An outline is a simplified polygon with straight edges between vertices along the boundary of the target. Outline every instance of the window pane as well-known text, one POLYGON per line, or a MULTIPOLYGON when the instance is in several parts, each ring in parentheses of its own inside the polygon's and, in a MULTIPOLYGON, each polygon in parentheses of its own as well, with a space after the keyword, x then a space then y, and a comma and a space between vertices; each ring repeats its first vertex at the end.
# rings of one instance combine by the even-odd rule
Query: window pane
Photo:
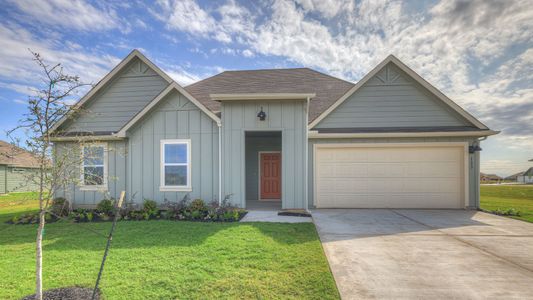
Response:
POLYGON ((165 163, 187 163, 187 145, 185 144, 165 144, 165 163))
POLYGON ((87 185, 102 185, 104 181, 104 168, 102 167, 84 167, 84 184, 87 185))
POLYGON ((165 185, 168 186, 186 186, 187 184, 187 167, 185 166, 165 166, 165 185))
POLYGON ((85 146, 84 149, 84 165, 103 165, 104 163, 104 147, 100 146, 85 146))

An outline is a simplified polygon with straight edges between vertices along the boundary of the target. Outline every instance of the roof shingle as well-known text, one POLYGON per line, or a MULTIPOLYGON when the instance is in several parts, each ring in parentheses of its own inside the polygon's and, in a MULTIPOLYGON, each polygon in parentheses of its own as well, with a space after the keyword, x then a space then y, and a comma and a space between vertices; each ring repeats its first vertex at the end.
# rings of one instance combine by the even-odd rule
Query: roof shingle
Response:
POLYGON ((34 168, 39 166, 39 160, 29 152, 23 149, 13 145, 7 142, 0 140, 0 165, 9 165, 9 166, 34 168))
POLYGON ((234 71, 226 71, 185 87, 186 90, 209 109, 215 112, 220 111, 220 103, 212 100, 209 95, 211 94, 260 93, 315 93, 316 97, 310 100, 309 117, 309 123, 317 117, 350 89, 354 86, 354 84, 319 72, 308 68, 296 68, 294 69, 276 69, 256 70, 234 71))

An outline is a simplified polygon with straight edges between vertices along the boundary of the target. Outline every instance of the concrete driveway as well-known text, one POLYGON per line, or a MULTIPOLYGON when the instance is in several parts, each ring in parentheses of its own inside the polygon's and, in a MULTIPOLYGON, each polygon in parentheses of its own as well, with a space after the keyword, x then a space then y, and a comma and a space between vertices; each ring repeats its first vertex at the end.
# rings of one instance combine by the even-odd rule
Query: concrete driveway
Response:
POLYGON ((328 210, 313 210, 313 218, 338 287, 343 299, 533 299, 533 224, 475 211, 445 210, 334 209, 328 210))

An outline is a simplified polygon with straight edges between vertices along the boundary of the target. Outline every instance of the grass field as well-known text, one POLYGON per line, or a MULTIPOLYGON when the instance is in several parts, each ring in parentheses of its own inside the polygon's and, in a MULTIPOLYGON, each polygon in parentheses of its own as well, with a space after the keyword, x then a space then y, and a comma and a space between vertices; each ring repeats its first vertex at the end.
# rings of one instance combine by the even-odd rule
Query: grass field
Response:
MULTIPOLYGON (((310 223, 292 224, 260 223, 205 223, 162 221, 121 221, 117 227, 101 285, 102 292, 106 299, 126 299, 199 298, 203 299, 224 298, 283 298, 338 299, 339 295, 318 238, 314 225, 310 223)), ((77 224, 55 223, 47 225, 44 237, 44 283, 45 289, 76 285, 91 287, 94 283, 106 241, 103 235, 108 232, 112 223, 89 223, 77 224)), ((15 214, 37 209, 37 201, 29 199, 35 195, 14 194, 10 196, 0 196, 0 299, 17 299, 34 292, 34 242, 36 225, 10 225, 3 223, 15 214)))
POLYGON ((504 210, 511 208, 513 208, 520 211, 520 216, 511 216, 514 218, 529 222, 533 222, 533 185, 481 185, 481 196, 480 203, 482 209, 492 211, 499 209, 504 210))

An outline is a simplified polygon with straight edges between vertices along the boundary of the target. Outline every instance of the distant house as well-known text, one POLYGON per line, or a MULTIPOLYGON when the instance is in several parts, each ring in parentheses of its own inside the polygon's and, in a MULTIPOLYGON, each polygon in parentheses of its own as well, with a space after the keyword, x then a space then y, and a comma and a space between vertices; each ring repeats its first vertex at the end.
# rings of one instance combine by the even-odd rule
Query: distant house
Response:
POLYGON ((37 185, 28 180, 31 176, 32 172, 36 172, 36 168, 38 167, 38 160, 30 153, 9 143, 0 140, 0 194, 5 194, 11 192, 15 192, 32 191, 37 190, 37 185))
POLYGON ((531 167, 521 175, 519 176, 517 176, 517 182, 524 183, 533 183, 533 167, 531 167))
POLYGON ((523 171, 521 172, 519 172, 504 178, 504 180, 513 181, 517 181, 519 176, 522 176, 525 172, 523 171))
POLYGON ((486 182, 501 181, 502 179, 503 178, 495 174, 490 174, 480 173, 480 181, 482 182, 486 182))

